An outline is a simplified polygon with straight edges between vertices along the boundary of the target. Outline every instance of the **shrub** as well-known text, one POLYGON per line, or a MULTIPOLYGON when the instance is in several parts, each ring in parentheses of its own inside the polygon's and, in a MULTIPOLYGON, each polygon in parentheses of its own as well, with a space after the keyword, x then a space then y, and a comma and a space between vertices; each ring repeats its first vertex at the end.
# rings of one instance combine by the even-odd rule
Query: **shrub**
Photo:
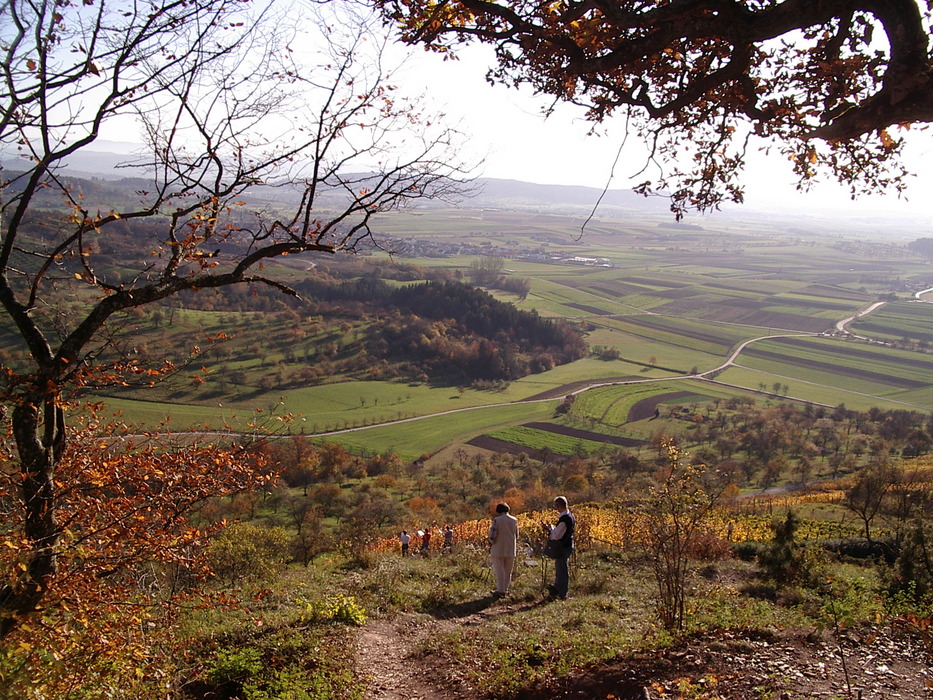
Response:
POLYGON ((757 559, 765 547, 759 542, 746 541, 733 544, 733 553, 735 557, 743 561, 753 561, 757 559))
POLYGON ((352 596, 340 594, 318 601, 306 601, 300 599, 296 602, 304 607, 302 618, 304 623, 338 623, 356 626, 361 626, 365 624, 367 618, 365 610, 352 596))
POLYGON ((208 560, 214 574, 227 584, 232 585, 241 579, 266 580, 285 564, 288 554, 289 538, 287 532, 281 527, 264 528, 246 523, 238 523, 230 526, 221 532, 211 543, 208 550, 208 560))
POLYGON ((209 680, 218 685, 234 683, 241 685, 246 681, 260 673, 263 669, 262 654, 260 650, 252 647, 229 650, 220 649, 206 673, 209 680))
POLYGON ((800 522, 793 510, 788 510, 785 519, 773 525, 775 535, 772 541, 758 554, 758 562, 766 577, 783 585, 802 584, 812 583, 818 574, 821 562, 818 552, 813 548, 805 547, 795 539, 800 522))
POLYGON ((900 552, 894 564, 888 584, 889 593, 910 596, 914 602, 928 601, 933 599, 933 533, 929 524, 919 518, 914 521, 905 538, 900 552))
POLYGON ((897 554, 897 548, 893 538, 875 538, 871 541, 861 538, 849 538, 828 540, 823 543, 823 548, 842 557, 862 560, 866 559, 883 560, 890 564, 895 562, 897 554))

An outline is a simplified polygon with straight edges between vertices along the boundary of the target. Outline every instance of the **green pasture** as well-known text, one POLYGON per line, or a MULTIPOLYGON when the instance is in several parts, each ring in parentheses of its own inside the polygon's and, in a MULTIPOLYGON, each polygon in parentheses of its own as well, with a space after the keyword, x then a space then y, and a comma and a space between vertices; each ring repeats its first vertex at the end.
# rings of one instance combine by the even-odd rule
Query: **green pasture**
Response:
POLYGON ((860 344, 825 340, 776 339, 750 345, 739 359, 741 365, 754 369, 796 377, 810 382, 843 386, 860 392, 897 399, 900 393, 929 387, 933 369, 933 359, 917 353, 910 353, 860 344))
POLYGON ((658 424, 653 417, 631 422, 627 420, 632 407, 640 401, 655 396, 671 395, 660 402, 661 406, 708 404, 713 401, 747 395, 747 391, 730 387, 712 381, 688 379, 668 381, 651 384, 631 384, 597 388, 578 394, 571 414, 556 421, 573 426, 599 431, 600 425, 619 428, 625 436, 648 440, 653 432, 663 425, 666 432, 673 434, 687 433, 693 424, 667 421, 667 410, 661 408, 661 419, 666 422, 658 424), (690 392, 682 396, 672 396, 684 392, 690 392))
POLYGON ((604 326, 598 326, 595 330, 589 331, 586 336, 587 343, 592 347, 599 346, 606 348, 611 347, 618 349, 622 358, 631 362, 643 365, 632 370, 640 376, 667 376, 671 373, 661 368, 670 368, 680 374, 687 374, 693 366, 700 366, 700 362, 714 366, 718 363, 704 354, 695 354, 674 346, 660 344, 655 341, 629 334, 623 331, 604 326))
POLYGON ((396 420, 459 408, 500 403, 513 399, 500 394, 453 387, 437 387, 399 382, 367 381, 349 381, 278 391, 256 392, 226 401, 222 406, 164 403, 104 398, 105 403, 120 408, 129 419, 136 421, 157 417, 159 421, 169 416, 174 423, 185 427, 189 424, 219 426, 223 418, 231 413, 247 417, 255 407, 265 410, 278 405, 278 410, 297 415, 308 432, 335 430, 396 420))
POLYGON ((548 372, 527 376, 512 383, 502 395, 505 400, 518 400, 567 385, 577 385, 583 382, 599 382, 622 378, 659 379, 669 376, 669 373, 658 369, 650 369, 621 360, 606 361, 591 357, 587 357, 572 363, 556 367, 548 372))
MULTIPOLYGON (((777 381, 790 385, 797 381, 820 386, 833 387, 841 387, 866 395, 881 398, 897 398, 900 392, 907 388, 894 385, 886 381, 875 380, 845 374, 842 367, 838 373, 828 369, 810 368, 800 364, 790 364, 775 360, 767 360, 743 356, 739 362, 740 366, 775 376, 777 381)), ((770 382, 767 387, 770 391, 770 382)), ((792 387, 790 394, 794 392, 792 387)))
POLYGON ((651 370, 623 361, 605 361, 594 358, 584 358, 544 373, 530 375, 514 382, 501 392, 479 391, 470 388, 446 387, 383 381, 348 381, 283 390, 242 392, 221 402, 206 400, 182 403, 96 396, 133 423, 158 424, 170 419, 172 426, 182 430, 192 426, 221 428, 228 423, 248 420, 255 407, 268 412, 272 407, 297 416, 307 432, 322 432, 370 425, 468 407, 493 405, 516 401, 566 385, 625 377, 662 377, 669 374, 660 370, 651 370))
MULTIPOLYGON (((641 317, 636 318, 607 318, 592 322, 602 327, 626 334, 634 340, 619 347, 621 354, 641 361, 654 355, 657 359, 657 364, 675 369, 681 369, 685 374, 695 367, 702 371, 713 369, 725 359, 732 344, 728 345, 708 342, 707 340, 691 337, 686 330, 680 333, 655 326, 641 323, 641 317)), ((653 323, 655 317, 651 317, 646 323, 653 323)))
POLYGON ((577 304, 596 308, 613 313, 619 313, 620 309, 614 304, 602 300, 588 293, 560 283, 549 280, 534 279, 531 291, 523 303, 521 308, 532 308, 538 311, 543 316, 555 316, 571 318, 590 317, 592 313, 575 307, 570 304, 577 304))
POLYGON ((637 327, 648 333, 657 332, 655 338, 707 353, 725 356, 738 343, 748 339, 761 336, 762 332, 760 328, 735 324, 712 324, 705 321, 654 314, 626 317, 623 322, 637 327), (659 335, 665 333, 670 335, 659 335))
POLYGON ((405 460, 413 460, 423 455, 433 453, 453 442, 461 442, 503 426, 537 420, 545 420, 552 416, 557 403, 556 399, 552 401, 494 406, 473 410, 466 410, 439 416, 431 416, 399 423, 320 436, 322 440, 339 443, 357 453, 373 453, 394 452, 405 460))
POLYGON ((891 340, 907 339, 929 343, 933 342, 933 304, 921 302, 901 302, 888 303, 870 314, 854 321, 848 327, 851 332, 862 335, 891 340))
POLYGON ((487 433, 491 437, 537 451, 548 451, 565 456, 576 455, 584 456, 597 452, 614 448, 610 444, 573 437, 547 431, 517 425, 487 433))
POLYGON ((788 386, 787 395, 791 398, 829 406, 844 404, 849 408, 856 410, 867 410, 874 406, 887 410, 894 409, 929 410, 933 404, 921 404, 902 400, 900 396, 890 398, 860 391, 851 387, 849 382, 820 383, 782 374, 775 374, 739 366, 727 369, 717 377, 716 381, 738 388, 743 388, 768 398, 772 398, 771 389, 775 382, 788 386), (767 389, 762 393, 758 387, 763 383, 767 389))
POLYGON ((806 293, 804 289, 799 292, 782 293, 775 299, 795 310, 810 308, 819 309, 833 313, 837 316, 846 316, 857 311, 864 306, 865 300, 859 294, 858 298, 844 299, 831 299, 806 293))
MULTIPOLYGON (((214 406, 94 396, 89 400, 102 402, 105 407, 105 415, 110 414, 122 421, 147 428, 162 426, 167 430, 184 430, 199 429, 222 430, 227 428, 237 431, 253 432, 248 423, 254 418, 254 412, 245 408, 231 408, 216 403, 214 406)), ((264 407, 257 403, 257 408, 261 408, 268 416, 271 406, 264 407)))
POLYGON ((601 387, 584 392, 577 396, 572 411, 575 416, 588 417, 605 424, 613 426, 620 426, 628 420, 629 411, 638 402, 647 398, 672 392, 671 382, 663 383, 617 385, 601 387))
POLYGON ((828 328, 832 326, 835 321, 841 318, 857 311, 857 307, 851 307, 847 309, 840 310, 836 309, 825 309, 809 305, 801 301, 801 303, 792 305, 786 304, 772 304, 764 307, 760 310, 767 313, 780 314, 791 316, 799 316, 807 318, 817 318, 826 319, 825 327, 828 328))

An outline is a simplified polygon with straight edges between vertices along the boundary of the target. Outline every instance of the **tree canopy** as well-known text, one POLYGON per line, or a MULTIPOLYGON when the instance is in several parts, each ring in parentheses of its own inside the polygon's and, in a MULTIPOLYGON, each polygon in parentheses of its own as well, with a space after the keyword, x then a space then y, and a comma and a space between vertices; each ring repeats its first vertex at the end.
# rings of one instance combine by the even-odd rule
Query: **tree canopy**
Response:
POLYGON ((933 119, 933 69, 929 53, 931 17, 928 4, 909 0, 664 0, 588 0, 551 2, 464 0, 375 0, 387 16, 403 26, 406 40, 451 53, 458 43, 476 39, 494 46, 498 64, 489 71, 488 79, 512 85, 528 84, 538 93, 585 106, 589 118, 598 123, 617 113, 624 115, 626 133, 636 133, 650 145, 651 159, 665 166, 660 177, 640 187, 646 193, 664 190, 671 196, 674 211, 715 208, 724 200, 742 201, 741 172, 749 145, 756 136, 780 150, 791 162, 800 189, 826 174, 849 186, 852 196, 868 192, 903 191, 907 174, 901 160, 904 128, 933 119))
POLYGON ((0 575, 0 638, 16 627, 54 587, 66 541, 82 528, 62 521, 63 495, 76 487, 62 461, 71 458, 65 412, 76 391, 162 373, 169 367, 144 367, 128 342, 122 355, 104 357, 126 312, 183 291, 208 290, 235 284, 267 285, 289 291, 261 265, 283 255, 351 249, 371 232, 372 217, 423 197, 445 197, 458 191, 457 134, 433 121, 396 91, 377 27, 351 15, 346 5, 325 4, 304 8, 314 16, 299 18, 277 4, 236 0, 158 0, 136 3, 109 3, 104 0, 13 1, 0 4, 0 149, 5 161, 0 177, 0 310, 11 358, 1 368, 0 398, 15 468, 4 468, 0 496, 12 511, 0 533, 16 545, 17 556, 0 575), (127 136, 143 143, 122 165, 140 179, 134 197, 114 199, 75 187, 66 174, 69 163, 102 139, 127 136), (131 230, 136 244, 116 261, 101 252, 108 230, 131 230))

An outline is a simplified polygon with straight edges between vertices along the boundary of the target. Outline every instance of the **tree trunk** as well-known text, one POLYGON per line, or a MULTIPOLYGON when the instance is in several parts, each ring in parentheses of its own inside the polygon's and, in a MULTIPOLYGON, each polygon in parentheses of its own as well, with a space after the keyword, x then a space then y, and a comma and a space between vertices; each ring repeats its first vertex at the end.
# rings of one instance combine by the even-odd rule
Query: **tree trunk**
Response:
POLYGON ((38 402, 25 401, 14 409, 12 419, 13 432, 19 455, 22 482, 20 492, 24 507, 23 537, 29 544, 26 561, 17 580, 9 581, 0 588, 0 639, 18 626, 16 618, 34 612, 38 607, 57 568, 57 546, 62 533, 55 515, 55 495, 54 474, 64 446, 64 411, 50 399, 43 402, 45 410, 40 410, 38 402))

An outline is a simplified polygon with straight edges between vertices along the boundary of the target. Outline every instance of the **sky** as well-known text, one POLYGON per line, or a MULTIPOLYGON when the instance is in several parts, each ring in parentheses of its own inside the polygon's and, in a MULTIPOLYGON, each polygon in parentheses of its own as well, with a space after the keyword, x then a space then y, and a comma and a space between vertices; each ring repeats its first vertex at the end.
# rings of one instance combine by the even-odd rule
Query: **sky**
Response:
MULTIPOLYGON (((647 150, 632 136, 619 157, 624 131, 621 118, 598 126, 599 136, 590 133, 594 125, 584 119, 584 108, 559 103, 547 119, 541 111, 551 103, 547 98, 533 95, 529 90, 489 84, 484 77, 494 61, 491 47, 477 44, 456 49, 459 60, 445 61, 438 54, 391 44, 394 60, 410 52, 410 58, 400 73, 398 83, 407 94, 422 92, 431 110, 445 112, 447 125, 457 127, 468 135, 465 161, 485 160, 477 176, 520 180, 542 184, 579 185, 597 188, 625 189, 658 174, 651 170, 641 174, 647 150)), ((742 180, 746 188, 746 203, 742 206, 759 211, 824 213, 828 210, 845 212, 853 216, 891 213, 921 221, 933 229, 933 210, 927 204, 933 188, 933 131, 911 130, 906 162, 914 174, 904 199, 895 195, 863 197, 853 203, 845 187, 827 181, 804 194, 796 193, 790 164, 779 155, 751 154, 742 180)), ((135 140, 128 133, 125 139, 116 136, 114 140, 135 140)))
MULTIPOLYGON (((601 135, 587 135, 593 125, 583 119, 583 108, 563 104, 545 120, 540 110, 550 104, 546 98, 535 96, 529 91, 488 84, 484 76, 494 61, 490 47, 473 46, 458 51, 460 61, 442 61, 438 56, 418 50, 412 57, 406 73, 414 85, 423 86, 429 101, 445 110, 448 118, 470 134, 470 144, 485 160, 481 175, 546 184, 580 185, 601 188, 625 189, 647 178, 629 179, 643 167, 645 150, 631 139, 613 171, 613 167, 623 136, 621 120, 603 125, 601 135)), ((779 155, 752 154, 743 179, 746 185, 746 206, 759 209, 802 210, 840 209, 852 212, 889 212, 907 215, 924 215, 929 211, 928 200, 933 184, 933 134, 912 131, 906 158, 914 174, 904 199, 893 195, 860 198, 855 203, 843 186, 824 182, 807 194, 796 193, 790 164, 779 155)))

